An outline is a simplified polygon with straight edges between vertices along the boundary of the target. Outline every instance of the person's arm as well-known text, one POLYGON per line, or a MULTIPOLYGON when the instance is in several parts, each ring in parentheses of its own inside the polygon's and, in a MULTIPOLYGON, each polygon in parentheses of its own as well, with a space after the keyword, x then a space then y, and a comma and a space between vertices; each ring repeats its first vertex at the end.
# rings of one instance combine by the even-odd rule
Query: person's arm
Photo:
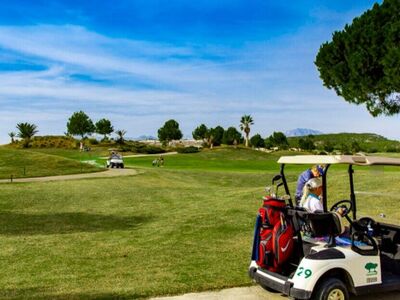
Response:
POLYGON ((310 174, 311 173, 310 170, 307 170, 305 171, 299 175, 297 183, 296 193, 295 196, 300 197, 303 193, 303 189, 305 184, 308 180, 312 178, 310 174))

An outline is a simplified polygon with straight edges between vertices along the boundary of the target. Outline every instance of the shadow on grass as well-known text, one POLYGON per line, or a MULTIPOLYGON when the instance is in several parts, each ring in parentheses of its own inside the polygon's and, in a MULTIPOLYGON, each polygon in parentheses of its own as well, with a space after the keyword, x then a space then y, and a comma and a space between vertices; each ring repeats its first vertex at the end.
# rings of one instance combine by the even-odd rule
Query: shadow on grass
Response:
POLYGON ((56 294, 52 294, 51 291, 44 288, 29 288, 25 289, 21 288, 20 289, 16 288, 17 289, 0 289, 0 299, 28 299, 57 300, 61 300, 66 299, 70 300, 75 299, 101 300, 116 299, 122 300, 141 299, 148 298, 150 295, 146 295, 137 293, 125 293, 121 294, 117 293, 78 293, 56 294))
POLYGON ((94 232, 120 230, 131 230, 151 221, 153 217, 149 215, 143 216, 134 216, 124 217, 112 215, 107 215, 83 213, 77 213, 37 214, 23 214, 9 212, 11 213, 0 213, 0 234, 7 235, 25 235, 48 234, 59 234, 81 232, 94 232))

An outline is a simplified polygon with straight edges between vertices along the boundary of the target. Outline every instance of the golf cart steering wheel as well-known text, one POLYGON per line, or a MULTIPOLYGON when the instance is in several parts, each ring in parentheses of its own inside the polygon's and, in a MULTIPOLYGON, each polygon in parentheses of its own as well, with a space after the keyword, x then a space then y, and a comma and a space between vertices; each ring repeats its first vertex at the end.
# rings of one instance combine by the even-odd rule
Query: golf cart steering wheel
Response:
POLYGON ((356 221, 356 223, 355 227, 359 227, 357 229, 364 232, 367 232, 368 228, 369 228, 375 229, 376 223, 376 221, 369 217, 362 217, 356 221))
POLYGON ((338 202, 337 202, 331 207, 330 211, 335 211, 339 208, 341 208, 341 207, 345 209, 345 212, 341 215, 344 217, 346 217, 346 219, 350 219, 346 216, 352 211, 353 207, 352 202, 349 200, 342 200, 338 202))

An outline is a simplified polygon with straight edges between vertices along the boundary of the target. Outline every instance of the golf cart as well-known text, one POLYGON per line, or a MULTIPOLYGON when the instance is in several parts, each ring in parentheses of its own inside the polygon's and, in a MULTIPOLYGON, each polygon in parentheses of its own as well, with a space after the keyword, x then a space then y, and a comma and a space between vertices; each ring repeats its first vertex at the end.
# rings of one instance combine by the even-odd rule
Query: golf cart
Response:
MULTIPOLYGON (((296 299, 349 299, 349 294, 357 295, 375 292, 390 291, 400 291, 400 226, 381 222, 368 217, 357 218, 356 194, 353 181, 355 171, 364 166, 400 166, 400 159, 368 156, 335 155, 305 155, 301 156, 284 156, 279 159, 280 173, 273 178, 273 188, 267 189, 268 195, 263 198, 264 204, 259 210, 256 221, 251 261, 249 268, 249 276, 266 289, 277 291, 296 299), (324 165, 322 177, 322 199, 324 211, 311 213, 293 203, 285 173, 285 165, 324 165), (328 209, 327 188, 329 168, 334 166, 347 172, 350 189, 349 200, 339 200, 328 209), (343 234, 343 221, 347 219, 348 225, 347 232, 343 234), (346 212, 340 216, 336 211, 340 207, 346 212), (281 197, 278 193, 279 187, 285 191, 281 197)), ((373 193, 375 198, 381 194, 373 193)), ((333 172, 337 178, 337 172, 333 172)))
POLYGON ((106 163, 107 168, 124 168, 124 164, 123 159, 121 154, 117 153, 118 152, 114 149, 109 149, 110 151, 110 155, 106 163))

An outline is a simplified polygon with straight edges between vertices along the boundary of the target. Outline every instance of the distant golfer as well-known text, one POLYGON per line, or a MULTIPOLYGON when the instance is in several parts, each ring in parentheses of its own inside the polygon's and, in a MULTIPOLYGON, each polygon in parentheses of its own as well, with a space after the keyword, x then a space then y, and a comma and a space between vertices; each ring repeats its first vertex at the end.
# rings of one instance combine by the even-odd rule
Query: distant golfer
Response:
POLYGON ((308 169, 301 174, 298 178, 296 191, 295 196, 296 204, 299 205, 303 194, 303 189, 305 185, 309 180, 313 178, 320 177, 323 173, 323 167, 318 165, 314 165, 314 166, 308 169))

